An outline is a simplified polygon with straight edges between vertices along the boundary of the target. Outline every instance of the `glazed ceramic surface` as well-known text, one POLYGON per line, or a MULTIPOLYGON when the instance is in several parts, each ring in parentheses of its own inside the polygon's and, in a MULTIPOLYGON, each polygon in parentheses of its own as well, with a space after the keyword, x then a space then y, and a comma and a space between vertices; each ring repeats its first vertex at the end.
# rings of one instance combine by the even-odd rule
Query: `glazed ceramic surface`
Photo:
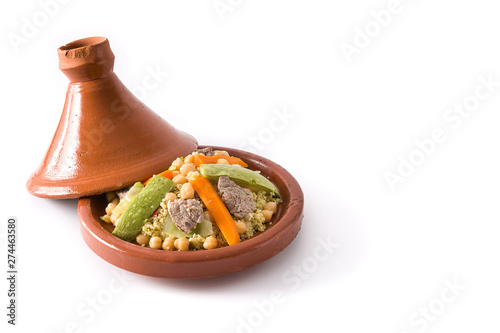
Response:
POLYGON ((28 180, 27 190, 35 196, 50 198, 73 198, 98 194, 127 186, 138 180, 143 180, 155 173, 160 172, 165 165, 169 165, 175 157, 186 155, 197 148, 197 141, 191 136, 176 129, 146 106, 125 87, 113 71, 114 57, 107 39, 103 37, 91 37, 72 42, 58 49, 59 67, 70 81, 62 114, 51 144, 41 164, 28 180))
MULTIPOLYGON (((278 205, 278 209, 265 231, 250 239, 235 245, 211 250, 193 251, 169 251, 152 249, 124 241, 112 235, 113 225, 99 220, 104 213, 107 203, 104 195, 79 199, 78 210, 82 236, 90 248, 103 259, 114 265, 132 272, 155 277, 183 279, 191 279, 212 277, 240 271, 255 265, 277 254, 290 244, 300 230, 303 217, 303 210, 304 200, 302 191, 298 183, 284 168, 269 160, 251 153, 222 147, 214 147, 215 149, 226 150, 232 155, 242 158, 248 164, 250 169, 259 170, 278 187, 283 202, 278 205)), ((162 168, 167 168, 169 164, 165 164, 162 168)))

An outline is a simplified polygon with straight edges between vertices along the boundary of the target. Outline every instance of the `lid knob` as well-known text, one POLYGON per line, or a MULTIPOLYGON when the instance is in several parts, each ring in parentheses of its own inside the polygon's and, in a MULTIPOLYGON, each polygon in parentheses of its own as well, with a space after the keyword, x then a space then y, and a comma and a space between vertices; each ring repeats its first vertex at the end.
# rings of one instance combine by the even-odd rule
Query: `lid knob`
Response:
POLYGON ((108 39, 104 37, 88 37, 71 42, 57 49, 59 60, 59 67, 71 82, 80 82, 93 80, 105 77, 113 72, 114 60, 114 55, 110 47, 108 39))

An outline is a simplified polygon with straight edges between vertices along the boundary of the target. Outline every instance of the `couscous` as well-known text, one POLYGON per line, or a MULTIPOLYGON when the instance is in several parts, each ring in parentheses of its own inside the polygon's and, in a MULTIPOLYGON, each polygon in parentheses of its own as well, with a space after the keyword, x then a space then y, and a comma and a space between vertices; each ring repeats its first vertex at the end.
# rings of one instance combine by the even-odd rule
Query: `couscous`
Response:
POLYGON ((175 159, 167 170, 152 177, 143 183, 139 182, 126 189, 106 193, 107 205, 102 220, 115 226, 113 234, 118 237, 145 247, 160 250, 171 251, 208 250, 233 245, 251 238, 258 232, 264 231, 276 212, 281 201, 279 192, 275 185, 257 171, 250 170, 245 162, 238 157, 230 156, 227 152, 204 148, 182 157, 175 159))

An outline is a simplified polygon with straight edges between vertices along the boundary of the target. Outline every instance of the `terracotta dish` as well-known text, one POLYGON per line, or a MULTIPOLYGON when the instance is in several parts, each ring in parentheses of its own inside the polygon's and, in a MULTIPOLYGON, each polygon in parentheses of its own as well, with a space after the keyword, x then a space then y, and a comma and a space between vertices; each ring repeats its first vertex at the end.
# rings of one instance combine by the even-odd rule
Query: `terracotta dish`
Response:
POLYGON ((250 169, 259 170, 275 184, 279 190, 283 202, 278 205, 278 210, 273 216, 265 231, 249 239, 234 245, 210 250, 194 251, 169 251, 152 249, 124 241, 111 234, 114 225, 100 221, 107 203, 104 195, 90 197, 80 199, 78 206, 81 230, 84 240, 91 249, 103 259, 114 265, 135 273, 156 277, 182 279, 190 279, 214 277, 243 270, 266 260, 282 251, 295 238, 301 227, 304 201, 302 190, 296 180, 283 168, 270 160, 251 153, 239 150, 221 147, 212 147, 216 149, 229 151, 230 155, 240 157, 248 164, 250 169))
POLYGON ((274 183, 280 192, 282 201, 264 231, 238 244, 209 250, 195 251, 176 251, 156 250, 127 242, 111 234, 114 226, 101 220, 107 204, 105 193, 124 188, 165 170, 177 157, 189 154, 197 148, 198 144, 194 137, 175 128, 156 114, 131 93, 118 78, 113 69, 115 59, 108 40, 103 37, 90 37, 71 42, 58 48, 59 67, 69 80, 65 101, 60 120, 50 145, 39 167, 33 172, 26 185, 29 192, 34 195, 47 198, 81 198, 78 205, 81 230, 84 240, 94 252, 109 263, 133 272, 154 277, 188 279, 212 277, 239 271, 255 265, 277 254, 290 244, 300 230, 303 217, 303 194, 297 181, 282 167, 260 156, 239 150, 217 147, 243 159, 254 170, 259 170, 274 183))
POLYGON ((60 121, 48 150, 42 162, 27 182, 27 190, 34 195, 47 198, 75 198, 98 194, 125 187, 138 180, 144 180, 154 173, 161 172, 164 165, 168 165, 178 156, 184 156, 197 148, 197 141, 190 135, 176 129, 146 106, 126 88, 113 71, 114 57, 107 39, 103 37, 90 37, 71 42, 58 49, 59 67, 70 81, 60 121))

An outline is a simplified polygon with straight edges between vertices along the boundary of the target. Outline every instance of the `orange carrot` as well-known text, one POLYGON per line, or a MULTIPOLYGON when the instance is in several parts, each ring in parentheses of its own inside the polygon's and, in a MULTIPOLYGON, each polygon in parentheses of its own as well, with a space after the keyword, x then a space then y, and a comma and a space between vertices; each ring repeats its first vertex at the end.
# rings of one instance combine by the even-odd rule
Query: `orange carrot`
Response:
POLYGON ((196 166, 197 167, 198 167, 202 164, 217 164, 218 159, 223 159, 227 161, 230 164, 237 164, 243 167, 248 167, 248 165, 242 160, 240 158, 227 156, 206 156, 198 154, 194 154, 194 162, 196 166))
MULTIPOLYGON (((160 176, 171 179, 173 178, 173 170, 166 170, 157 175, 160 176)), ((154 176, 151 177, 142 184, 145 186, 152 180, 154 176)))
POLYGON ((236 225, 229 212, 216 191, 208 179, 203 177, 199 177, 190 181, 190 182, 194 189, 198 194, 218 226, 229 245, 239 244, 240 240, 236 225))

